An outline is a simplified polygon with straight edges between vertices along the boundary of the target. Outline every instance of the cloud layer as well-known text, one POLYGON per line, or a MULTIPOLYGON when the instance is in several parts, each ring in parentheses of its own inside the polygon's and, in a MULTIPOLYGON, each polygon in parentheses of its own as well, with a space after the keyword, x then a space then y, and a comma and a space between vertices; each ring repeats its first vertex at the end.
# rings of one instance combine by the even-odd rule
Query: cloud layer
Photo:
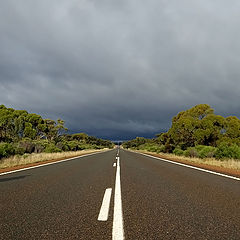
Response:
POLYGON ((22 0, 9 0, 0 2, 0 102, 8 106, 38 113, 50 118, 64 118, 72 131, 83 131, 100 136, 114 138, 128 138, 132 136, 156 133, 169 127, 171 119, 177 112, 200 103, 207 103, 216 109, 217 113, 239 116, 240 68, 240 16, 239 18, 240 2, 236 0, 227 1, 223 0, 174 0, 170 1, 164 0, 125 0, 121 1, 107 0, 44 0, 40 1, 22 0))

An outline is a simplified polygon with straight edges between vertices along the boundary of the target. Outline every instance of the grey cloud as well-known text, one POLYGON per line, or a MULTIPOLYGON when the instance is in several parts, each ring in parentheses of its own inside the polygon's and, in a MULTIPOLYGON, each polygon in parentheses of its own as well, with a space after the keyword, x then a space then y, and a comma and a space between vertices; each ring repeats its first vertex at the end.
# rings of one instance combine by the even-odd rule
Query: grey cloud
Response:
POLYGON ((83 131, 100 136, 118 137, 152 134, 168 128, 172 117, 179 111, 200 103, 207 103, 213 106, 219 114, 240 116, 238 99, 240 88, 240 45, 239 18, 240 3, 236 0, 227 1, 221 0, 208 1, 204 0, 172 0, 129 1, 65 0, 40 1, 20 0, 9 0, 0 2, 0 102, 8 106, 40 113, 47 117, 57 118, 62 117, 72 131, 83 131))

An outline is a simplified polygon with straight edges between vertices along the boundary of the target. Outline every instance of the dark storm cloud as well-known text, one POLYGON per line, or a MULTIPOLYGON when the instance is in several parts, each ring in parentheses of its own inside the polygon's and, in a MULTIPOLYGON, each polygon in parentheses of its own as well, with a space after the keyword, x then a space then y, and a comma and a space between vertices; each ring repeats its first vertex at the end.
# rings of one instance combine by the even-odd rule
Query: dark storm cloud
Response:
POLYGON ((144 1, 130 0, 126 1, 94 0, 53 0, 49 1, 9 0, 0 2, 0 103, 19 109, 24 109, 42 114, 46 117, 65 119, 69 128, 73 131, 83 131, 101 136, 112 137, 134 136, 157 132, 166 129, 170 126, 171 117, 179 111, 200 103, 209 103, 219 113, 227 115, 233 114, 239 117, 240 67, 240 19, 239 15, 240 3, 236 0, 227 1, 223 0, 172 0, 144 1))

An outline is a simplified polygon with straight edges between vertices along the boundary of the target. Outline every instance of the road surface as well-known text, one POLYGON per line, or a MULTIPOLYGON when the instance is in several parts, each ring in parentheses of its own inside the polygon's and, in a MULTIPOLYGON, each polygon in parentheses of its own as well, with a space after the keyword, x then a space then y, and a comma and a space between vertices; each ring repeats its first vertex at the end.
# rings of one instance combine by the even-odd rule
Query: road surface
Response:
POLYGON ((192 239, 207 239, 212 240, 217 239, 240 240, 240 181, 166 162, 121 149, 115 149, 110 151, 87 156, 77 159, 0 176, 0 239, 82 239, 87 240, 114 239, 118 240, 125 239, 137 240, 142 239, 181 239, 185 240, 192 239))

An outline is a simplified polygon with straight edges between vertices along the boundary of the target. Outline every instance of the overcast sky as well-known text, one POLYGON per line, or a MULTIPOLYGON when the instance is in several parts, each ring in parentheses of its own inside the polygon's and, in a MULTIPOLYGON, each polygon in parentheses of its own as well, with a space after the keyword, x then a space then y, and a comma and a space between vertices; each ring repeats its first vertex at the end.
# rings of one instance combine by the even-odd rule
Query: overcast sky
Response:
POLYGON ((23 109, 40 114, 47 118, 61 118, 65 120, 69 129, 76 132, 83 131, 93 135, 117 139, 150 135, 168 129, 171 123, 171 118, 179 112, 201 103, 210 104, 218 114, 240 116, 240 0, 234 0, 120 0, 43 0, 39 1, 25 0, 1 0, 0 5, 0 103, 18 109, 23 109))

